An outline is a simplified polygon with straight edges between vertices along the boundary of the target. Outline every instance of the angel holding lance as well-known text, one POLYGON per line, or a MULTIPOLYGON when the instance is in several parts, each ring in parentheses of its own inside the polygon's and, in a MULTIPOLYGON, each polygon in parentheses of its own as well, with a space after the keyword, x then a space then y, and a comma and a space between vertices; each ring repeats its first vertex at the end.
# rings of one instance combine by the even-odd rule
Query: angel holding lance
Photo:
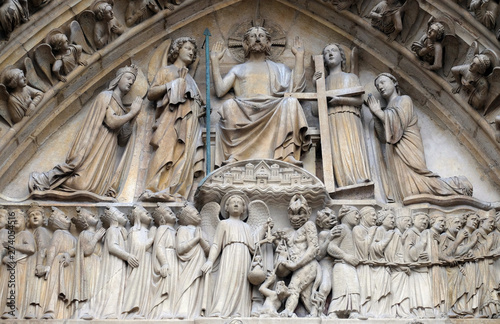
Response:
MULTIPOLYGON (((248 279, 248 275, 252 260, 251 256, 255 251, 256 243, 263 238, 266 232, 266 226, 258 226, 253 232, 250 224, 255 220, 249 219, 247 224, 245 221, 249 208, 249 199, 243 193, 231 191, 222 198, 221 205, 224 206, 222 213, 223 217, 228 218, 219 222, 216 229, 214 238, 207 262, 200 269, 206 274, 211 273, 215 261, 220 256, 219 272, 213 290, 212 302, 208 309, 207 316, 224 318, 233 317, 250 317, 252 302, 252 290, 248 279)), ((273 227, 272 221, 268 226, 273 227)))

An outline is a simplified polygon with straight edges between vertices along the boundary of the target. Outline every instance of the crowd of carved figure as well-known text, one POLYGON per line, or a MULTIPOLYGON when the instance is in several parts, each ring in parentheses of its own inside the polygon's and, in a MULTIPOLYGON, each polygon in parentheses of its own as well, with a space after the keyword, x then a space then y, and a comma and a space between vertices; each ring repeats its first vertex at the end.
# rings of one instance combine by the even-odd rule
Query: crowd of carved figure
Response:
POLYGON ((293 196, 288 207, 289 228, 274 228, 274 222, 262 201, 251 201, 241 192, 228 192, 220 203, 212 202, 204 206, 200 212, 188 203, 176 213, 161 202, 151 213, 139 204, 128 209, 128 215, 116 207, 108 206, 100 214, 78 207, 71 220, 61 209, 53 207, 47 218, 44 208, 34 202, 26 211, 16 207, 8 209, 0 208, 0 234, 2 262, 0 268, 0 305, 4 318, 157 319, 191 319, 199 316, 216 317, 273 317, 318 316, 359 318, 396 317, 438 318, 443 317, 496 317, 500 312, 500 213, 493 211, 471 211, 447 214, 435 210, 429 214, 419 211, 397 217, 391 208, 383 208, 343 206, 335 213, 331 208, 324 208, 313 215, 307 201, 300 195, 293 196), (15 290, 9 289, 11 281, 15 283, 15 290), (70 231, 72 222, 77 230, 70 231))

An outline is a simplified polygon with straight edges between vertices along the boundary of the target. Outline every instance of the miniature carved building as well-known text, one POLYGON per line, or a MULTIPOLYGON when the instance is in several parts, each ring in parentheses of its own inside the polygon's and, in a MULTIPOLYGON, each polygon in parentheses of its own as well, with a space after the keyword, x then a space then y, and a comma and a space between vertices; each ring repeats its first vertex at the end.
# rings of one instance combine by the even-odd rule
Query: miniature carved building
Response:
POLYGON ((7 320, 42 319, 174 321, 181 318, 188 323, 272 322, 280 316, 292 322, 333 323, 338 319, 431 319, 442 322, 465 318, 497 318, 500 314, 500 57, 500 25, 497 1, 411 0, 246 0, 76 0, 70 1, 0 0, 0 317, 7 320))

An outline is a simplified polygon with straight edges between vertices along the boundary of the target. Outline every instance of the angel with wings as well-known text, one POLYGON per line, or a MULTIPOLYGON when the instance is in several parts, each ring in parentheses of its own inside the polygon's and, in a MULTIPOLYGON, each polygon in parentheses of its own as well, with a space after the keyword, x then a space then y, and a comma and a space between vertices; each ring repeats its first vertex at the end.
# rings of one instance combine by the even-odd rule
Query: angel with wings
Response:
POLYGON ((412 44, 411 49, 422 62, 422 66, 427 69, 433 71, 439 70, 443 64, 443 49, 442 42, 445 35, 445 29, 442 23, 438 22, 433 22, 429 21, 427 33, 421 37, 418 41, 412 44))
POLYGON ((498 5, 496 1, 488 0, 471 0, 470 3, 469 8, 474 14, 477 20, 487 28, 493 30, 495 26, 498 13, 498 5))
POLYGON ((0 78, 0 114, 9 125, 12 126, 22 120, 23 117, 31 115, 43 98, 43 94, 42 92, 27 85, 27 80, 22 70, 10 66, 5 70, 3 72, 0 78))
POLYGON ((267 222, 270 213, 262 212, 262 207, 268 208, 261 200, 250 203, 248 197, 239 191, 231 191, 222 198, 221 204, 223 208, 221 214, 226 219, 219 221, 218 216, 220 207, 214 202, 205 205, 201 212, 203 221, 202 226, 208 229, 207 233, 212 231, 217 223, 212 246, 210 250, 208 259, 201 269, 203 273, 208 274, 212 272, 216 259, 220 259, 218 274, 212 289, 213 293, 206 314, 211 317, 249 317, 252 305, 252 291, 248 276, 252 260, 252 256, 255 252, 257 242, 264 238, 268 224, 271 229, 273 224, 267 222), (248 222, 243 221, 248 217, 248 222))
POLYGON ((85 11, 89 19, 93 19, 94 25, 90 24, 84 25, 87 27, 93 28, 93 33, 92 31, 94 45, 96 49, 101 49, 115 38, 123 33, 124 29, 114 16, 113 7, 113 0, 97 0, 92 7, 92 11, 85 11))
POLYGON ((86 61, 81 59, 83 49, 82 46, 70 43, 65 33, 61 30, 56 29, 50 32, 43 43, 35 49, 35 59, 38 64, 46 76, 51 82, 53 84, 55 83, 54 76, 58 81, 66 82, 67 80, 66 76, 79 65, 87 65, 86 61))
POLYGON ((418 13, 418 3, 414 0, 406 0, 402 5, 399 0, 384 0, 380 2, 372 9, 367 18, 371 18, 371 25, 387 35, 389 40, 395 40, 402 30, 406 27, 410 28, 415 20, 418 13), (409 17, 404 18, 405 14, 409 17))
POLYGON ((486 50, 478 54, 477 42, 474 42, 469 51, 466 61, 470 62, 463 65, 454 66, 451 70, 458 85, 452 89, 454 93, 462 93, 466 98, 469 104, 477 110, 481 111, 485 114, 493 107, 497 106, 500 95, 500 81, 500 67, 497 66, 499 61, 496 53, 490 50, 486 50))
POLYGON ((422 67, 431 71, 439 72, 440 70, 446 76, 448 76, 452 67, 456 64, 459 50, 458 46, 458 42, 455 36, 455 31, 453 22, 445 17, 440 17, 438 18, 432 17, 428 20, 427 27, 427 31, 419 40, 412 43, 411 49, 420 61, 422 67))
POLYGON ((8 41, 12 32, 16 28, 23 23, 27 22, 29 19, 28 0, 0 0, 0 26, 3 31, 6 40, 8 41))
POLYGON ((129 0, 129 2, 125 14, 126 24, 129 28, 141 22, 160 11, 160 7, 158 5, 155 0, 129 0))

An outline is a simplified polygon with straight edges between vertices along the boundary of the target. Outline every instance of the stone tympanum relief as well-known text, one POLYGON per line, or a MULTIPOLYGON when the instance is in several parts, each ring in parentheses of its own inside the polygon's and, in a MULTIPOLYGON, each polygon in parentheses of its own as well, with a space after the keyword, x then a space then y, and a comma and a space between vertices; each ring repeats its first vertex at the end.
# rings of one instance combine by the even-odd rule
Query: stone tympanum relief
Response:
POLYGON ((473 0, 467 8, 475 13, 459 24, 454 12, 469 14, 456 3, 409 0, 322 1, 94 0, 73 1, 65 11, 52 2, 6 0, 0 4, 0 19, 3 36, 13 35, 0 50, 1 83, 0 168, 0 315, 3 319, 170 320, 229 322, 283 320, 294 322, 349 319, 390 318, 446 320, 457 317, 491 318, 500 316, 500 228, 499 203, 482 201, 485 190, 495 198, 497 144, 492 126, 499 112, 497 83, 499 49, 491 32, 496 27, 482 6, 473 0), (16 16, 7 32, 8 13, 27 13, 32 9, 43 28, 35 32, 33 24, 16 16), (51 8, 66 15, 48 22, 51 8), (11 276, 16 286, 14 295, 9 290, 11 276), (21 187, 27 195, 9 195, 21 187), (472 185, 482 193, 472 198, 472 185), (454 86, 466 99, 452 93, 454 86), (440 13, 438 7, 454 9, 440 13))

